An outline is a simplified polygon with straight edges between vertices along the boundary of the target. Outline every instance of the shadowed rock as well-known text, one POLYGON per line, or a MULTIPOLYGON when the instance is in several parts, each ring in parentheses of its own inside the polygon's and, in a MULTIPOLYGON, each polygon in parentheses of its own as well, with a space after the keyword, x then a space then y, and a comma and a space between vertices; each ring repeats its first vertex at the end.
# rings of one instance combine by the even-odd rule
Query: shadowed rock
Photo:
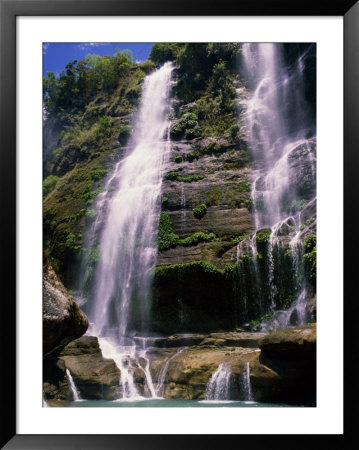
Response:
POLYGON ((97 337, 89 336, 85 336, 72 342, 63 349, 59 356, 69 370, 83 399, 98 399, 113 400, 120 397, 120 377, 121 373, 113 360, 104 358, 100 349, 97 337))
POLYGON ((51 266, 47 265, 44 269, 43 286, 43 354, 45 358, 51 354, 53 355, 58 352, 70 342, 75 339, 83 335, 86 331, 89 325, 88 321, 85 315, 57 277, 51 266))

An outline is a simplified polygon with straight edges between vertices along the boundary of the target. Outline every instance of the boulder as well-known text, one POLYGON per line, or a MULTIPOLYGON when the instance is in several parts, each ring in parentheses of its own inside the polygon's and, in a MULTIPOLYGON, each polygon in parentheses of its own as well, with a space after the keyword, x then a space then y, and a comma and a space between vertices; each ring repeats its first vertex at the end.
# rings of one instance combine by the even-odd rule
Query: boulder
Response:
POLYGON ((47 265, 44 269, 43 286, 43 353, 44 357, 48 357, 57 353, 71 341, 83 335, 86 331, 89 325, 88 321, 86 317, 72 297, 66 290, 64 286, 60 281, 51 266, 47 265))
POLYGON ((82 398, 85 399, 98 399, 113 400, 121 397, 120 380, 121 373, 114 360, 104 358, 100 349, 97 337, 89 336, 83 336, 66 346, 59 355, 60 360, 62 360, 70 372, 82 398))
POLYGON ((64 362, 56 358, 46 358, 43 363, 43 398, 49 406, 60 406, 67 405, 71 398, 71 394, 66 373, 66 367, 64 362))
POLYGON ((157 347, 172 348, 176 348, 180 347, 197 345, 201 343, 205 337, 205 335, 199 334, 177 334, 169 337, 157 338, 153 341, 152 346, 157 347))
POLYGON ((270 357, 278 359, 294 359, 304 357, 308 359, 315 359, 316 353, 316 327, 314 323, 312 326, 307 326, 291 327, 267 334, 259 340, 259 346, 262 352, 263 357, 270 357))
POLYGON ((200 345, 211 345, 233 347, 254 348, 258 348, 258 342, 266 333, 257 333, 235 332, 227 332, 225 333, 211 333, 202 341, 200 345))

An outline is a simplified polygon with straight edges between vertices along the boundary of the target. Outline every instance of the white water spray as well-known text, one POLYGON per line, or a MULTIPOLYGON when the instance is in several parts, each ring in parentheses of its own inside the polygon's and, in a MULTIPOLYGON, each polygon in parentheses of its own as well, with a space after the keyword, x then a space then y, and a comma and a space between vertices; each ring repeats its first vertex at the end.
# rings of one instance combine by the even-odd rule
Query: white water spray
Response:
POLYGON ((68 370, 70 369, 66 369, 66 373, 68 378, 70 390, 72 395, 73 401, 80 401, 81 399, 80 393, 79 392, 74 381, 70 371, 68 370))
MULTIPOLYGON (((297 278, 300 279, 298 262, 301 245, 301 210, 309 201, 300 197, 297 183, 298 164, 306 170, 307 176, 315 182, 315 155, 306 134, 314 130, 308 128, 308 120, 306 116, 303 74, 303 57, 299 58, 297 64, 288 69, 282 58, 280 44, 264 43, 249 43, 242 46, 242 70, 253 93, 243 102, 245 127, 253 154, 255 167, 251 193, 253 205, 255 232, 250 240, 251 254, 255 254, 253 247, 256 231, 265 228, 271 229, 268 245, 269 308, 273 313, 277 306, 275 300, 277 293, 274 277, 274 251, 280 239, 283 226, 295 233, 289 244, 293 254, 297 278)), ((303 299, 302 286, 298 285, 297 289, 300 294, 295 303, 303 299)), ((242 256, 240 249, 237 253, 237 261, 242 256)), ((257 276, 257 271, 252 276, 257 276)))
POLYGON ((146 352, 143 348, 138 351, 132 337, 136 329, 146 331, 148 327, 149 297, 152 271, 155 265, 157 253, 157 234, 160 209, 160 196, 163 172, 170 153, 167 113, 170 105, 169 97, 173 65, 167 63, 144 79, 141 103, 133 133, 128 144, 128 153, 117 164, 107 180, 105 190, 97 197, 96 206, 97 218, 90 229, 87 241, 94 246, 96 242, 96 236, 100 231, 99 257, 94 278, 94 296, 88 308, 88 314, 92 327, 92 332, 99 337, 100 346, 104 356, 113 358, 121 371, 122 394, 124 399, 132 399, 141 398, 134 382, 133 374, 136 367, 144 371, 150 394, 154 397, 155 391, 149 370, 149 360, 143 368, 138 358, 146 359, 146 352))
POLYGON ((206 389, 205 396, 205 400, 229 400, 229 383, 231 372, 231 366, 227 363, 220 363, 218 369, 214 372, 209 381, 206 389))
POLYGON ((171 361, 185 350, 185 348, 181 348, 183 349, 180 349, 173 355, 166 360, 165 363, 161 369, 160 372, 158 376, 158 381, 156 387, 156 395, 160 397, 163 397, 164 393, 164 384, 166 375, 171 361))
POLYGON ((243 387, 244 401, 247 402, 253 402, 253 398, 251 386, 250 377, 250 364, 248 361, 245 366, 245 369, 242 376, 243 378, 243 387))

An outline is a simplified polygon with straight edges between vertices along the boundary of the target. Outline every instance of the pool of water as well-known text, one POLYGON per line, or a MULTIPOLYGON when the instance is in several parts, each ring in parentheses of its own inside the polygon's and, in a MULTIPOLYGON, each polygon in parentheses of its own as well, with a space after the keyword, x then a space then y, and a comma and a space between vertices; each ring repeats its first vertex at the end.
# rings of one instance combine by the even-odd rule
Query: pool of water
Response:
POLYGON ((83 400, 70 403, 70 407, 128 407, 203 407, 224 407, 257 408, 266 407, 270 408, 277 407, 291 407, 291 405, 254 402, 244 401, 234 401, 226 400, 228 401, 205 400, 200 401, 192 400, 144 399, 131 401, 127 400, 104 401, 106 400, 83 400))

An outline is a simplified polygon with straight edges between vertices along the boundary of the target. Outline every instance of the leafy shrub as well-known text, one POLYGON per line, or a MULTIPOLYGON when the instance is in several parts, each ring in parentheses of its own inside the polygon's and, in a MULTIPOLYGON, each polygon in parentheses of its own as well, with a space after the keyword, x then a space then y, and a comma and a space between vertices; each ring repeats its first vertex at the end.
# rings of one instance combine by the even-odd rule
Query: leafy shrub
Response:
POLYGON ((43 182, 43 195, 44 199, 51 191, 53 191, 56 186, 57 183, 59 178, 57 176, 53 175, 48 175, 43 182))
POLYGON ((264 230, 259 230, 256 234, 256 241, 257 245, 264 244, 268 243, 271 233, 271 229, 262 229, 264 230))
POLYGON ((186 130, 191 130, 198 126, 197 116, 193 113, 184 113, 180 118, 177 123, 171 126, 170 131, 170 135, 171 139, 180 139, 185 136, 186 132, 186 130))
POLYGON ((229 132, 231 136, 231 137, 234 141, 238 138, 238 134, 240 129, 239 125, 236 123, 230 126, 232 127, 229 128, 229 132))
POLYGON ((198 181, 204 179, 204 175, 194 174, 190 174, 181 176, 178 172, 174 171, 173 172, 169 172, 165 175, 165 179, 167 180, 176 181, 187 182, 189 183, 198 181))
POLYGON ((92 180, 94 181, 98 181, 102 179, 104 175, 105 175, 108 173, 108 169, 101 169, 95 168, 91 170, 90 175, 92 180))
POLYGON ((121 145, 125 145, 132 131, 132 127, 128 125, 125 125, 121 127, 119 131, 118 139, 121 144, 121 145))
POLYGON ((304 249, 303 260, 305 269, 310 280, 315 284, 316 276, 316 255, 317 251, 316 242, 316 235, 308 235, 304 240, 303 245, 304 249))
POLYGON ((177 163, 181 163, 183 160, 183 156, 179 155, 178 155, 172 158, 173 163, 174 162, 177 163))
POLYGON ((198 219, 200 219, 204 217, 207 212, 207 208, 206 204, 201 204, 196 206, 192 209, 193 213, 194 216, 198 219))
POLYGON ((96 213, 94 209, 93 208, 89 208, 89 210, 88 208, 85 214, 86 216, 87 217, 91 219, 93 219, 96 215, 96 213))
POLYGON ((202 232, 197 232, 184 239, 180 239, 178 242, 178 245, 186 246, 190 246, 195 245, 202 242, 209 242, 213 241, 217 239, 216 234, 212 233, 207 234, 202 232))
POLYGON ((160 215, 159 223, 158 236, 158 247, 160 251, 168 249, 177 245, 179 238, 178 234, 173 233, 172 225, 170 217, 166 212, 162 211, 160 215))

